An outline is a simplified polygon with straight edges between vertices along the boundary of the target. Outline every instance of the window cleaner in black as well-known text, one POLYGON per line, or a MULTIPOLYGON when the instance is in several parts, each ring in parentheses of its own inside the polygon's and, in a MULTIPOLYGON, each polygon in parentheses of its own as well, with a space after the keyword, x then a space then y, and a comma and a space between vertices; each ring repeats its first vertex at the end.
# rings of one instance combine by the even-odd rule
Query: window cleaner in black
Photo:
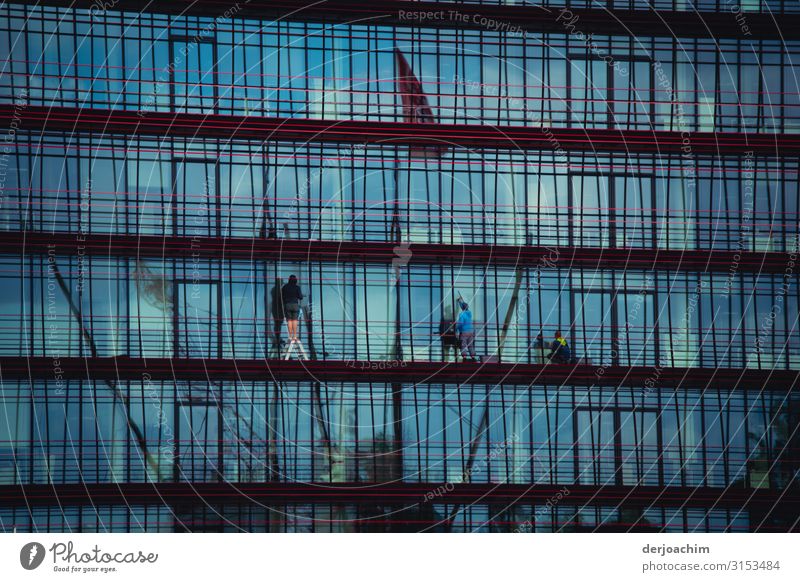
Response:
POLYGON ((300 302, 304 297, 300 288, 297 284, 297 276, 291 275, 287 284, 283 286, 281 293, 284 316, 286 320, 289 339, 289 343, 284 359, 288 359, 294 349, 298 349, 303 355, 305 360, 305 351, 300 342, 298 333, 299 325, 300 302))

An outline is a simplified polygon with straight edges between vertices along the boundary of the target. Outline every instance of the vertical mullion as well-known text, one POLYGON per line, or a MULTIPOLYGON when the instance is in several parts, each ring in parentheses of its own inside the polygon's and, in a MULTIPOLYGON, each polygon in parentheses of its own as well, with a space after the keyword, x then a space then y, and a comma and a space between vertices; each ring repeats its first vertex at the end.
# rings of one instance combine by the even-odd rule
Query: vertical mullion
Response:
POLYGON ((683 440, 683 433, 688 420, 687 411, 688 394, 677 391, 673 393, 673 400, 675 404, 675 408, 677 431, 678 460, 680 475, 680 482, 681 486, 685 487, 689 486, 689 475, 687 471, 687 466, 688 462, 686 446, 683 440))

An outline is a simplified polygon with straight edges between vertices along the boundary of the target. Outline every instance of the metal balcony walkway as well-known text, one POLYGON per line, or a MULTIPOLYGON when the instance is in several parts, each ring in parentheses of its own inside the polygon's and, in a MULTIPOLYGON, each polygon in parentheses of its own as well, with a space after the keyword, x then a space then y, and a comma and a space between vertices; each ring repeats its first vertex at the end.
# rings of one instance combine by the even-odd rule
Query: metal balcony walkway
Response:
MULTIPOLYGON (((489 385, 528 385, 640 387, 647 385, 655 389, 742 389, 790 392, 797 388, 800 377, 800 370, 772 370, 721 368, 658 368, 651 366, 619 366, 493 363, 449 363, 429 361, 402 362, 339 360, 287 360, 156 358, 134 358, 121 356, 108 358, 63 357, 56 360, 63 380, 131 380, 196 381, 208 380, 286 382, 351 382, 365 382, 413 384, 430 384, 443 383, 489 385)), ((25 380, 53 378, 54 359, 50 357, 2 357, 0 361, 0 377, 4 380, 25 380)))

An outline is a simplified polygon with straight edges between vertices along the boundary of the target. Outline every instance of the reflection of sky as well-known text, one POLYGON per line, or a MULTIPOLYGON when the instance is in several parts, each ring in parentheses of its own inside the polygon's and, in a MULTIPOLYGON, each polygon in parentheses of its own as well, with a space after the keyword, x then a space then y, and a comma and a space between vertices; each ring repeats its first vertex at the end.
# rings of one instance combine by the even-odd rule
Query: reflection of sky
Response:
MULTIPOLYGON (((719 48, 711 38, 684 43, 675 55, 670 41, 642 39, 631 48, 608 36, 594 35, 590 51, 582 34, 504 34, 483 30, 465 31, 263 22, 240 20, 232 21, 175 17, 168 31, 162 17, 156 16, 148 27, 126 17, 124 30, 106 13, 108 37, 84 38, 90 27, 81 23, 74 38, 67 18, 54 37, 51 23, 46 23, 43 34, 35 30, 36 18, 30 20, 25 42, 14 42, 13 34, 1 33, 0 44, 14 62, 0 77, 10 77, 2 87, 31 87, 31 102, 151 110, 170 110, 203 113, 215 112, 266 116, 397 120, 399 110, 395 90, 394 47, 404 51, 438 119, 452 122, 593 127, 623 126, 640 128, 744 131, 799 130, 800 99, 790 63, 799 59, 797 43, 764 40, 757 57, 748 41, 728 41, 719 48), (684 107, 679 110, 672 103, 675 91, 684 107), (759 105, 759 90, 771 94, 759 105), (26 66, 29 55, 43 55, 26 66), (653 60, 661 64, 654 78, 653 60)), ((17 19, 9 21, 5 6, 0 17, 12 31, 19 26, 17 19)))
MULTIPOLYGON (((723 486, 742 478, 747 469, 748 450, 761 454, 768 450, 764 435, 766 419, 786 405, 782 395, 739 393, 723 399, 690 390, 670 395, 658 391, 528 386, 431 385, 403 385, 402 398, 404 480, 410 482, 459 482, 470 457, 469 436, 475 434, 486 412, 486 436, 477 447, 469 475, 473 482, 615 484, 617 466, 621 485, 673 483, 685 486, 723 486)), ((263 448, 269 437, 280 439, 276 452, 281 480, 365 480, 374 474, 373 453, 391 450, 394 413, 392 387, 384 384, 324 384, 320 386, 321 409, 312 402, 309 383, 284 383, 270 408, 264 406, 274 387, 265 381, 210 386, 204 383, 121 382, 119 384, 131 398, 131 420, 139 427, 162 468, 162 478, 171 479, 175 462, 186 477, 198 481, 215 480, 213 470, 222 454, 222 470, 230 480, 264 479, 268 459, 263 448), (332 474, 321 438, 323 428, 330 437, 334 462, 332 474), (219 430, 225 442, 223 451, 218 446, 219 430)), ((69 382, 61 394, 42 380, 30 388, 8 381, 0 391, 0 440, 0 483, 20 481, 88 482, 113 480, 133 481, 143 479, 142 462, 126 428, 123 412, 105 383, 69 382), (18 478, 8 469, 12 446, 17 456, 18 478)), ((770 438, 783 438, 775 431, 770 438)))
POLYGON ((122 143, 106 138, 68 147, 57 139, 35 154, 22 143, 8 159, 5 180, 6 199, 0 210, 0 227, 11 230, 198 236, 264 237, 273 227, 279 237, 320 240, 393 240, 392 218, 396 211, 403 241, 413 243, 537 245, 642 248, 792 251, 796 240, 797 178, 789 162, 697 158, 698 168, 687 166, 677 158, 655 160, 649 156, 598 155, 590 157, 516 153, 447 151, 439 161, 408 160, 404 149, 372 147, 355 149, 311 144, 305 146, 197 143, 174 140, 174 157, 149 140, 132 140, 122 143))
MULTIPOLYGON (((302 146, 173 142, 176 154, 144 140, 96 140, 79 154, 50 139, 46 153, 29 159, 22 144, 9 163, 0 228, 46 231, 260 237, 267 216, 294 239, 389 240, 388 214, 399 201, 403 242, 566 245, 669 248, 786 249, 797 225, 773 225, 776 216, 797 216, 796 176, 778 171, 757 177, 752 235, 730 227, 747 209, 738 160, 694 183, 675 168, 644 169, 618 156, 556 158, 546 155, 445 152, 445 163, 411 160, 394 150, 302 146), (626 164, 625 176, 606 170, 626 164)), ((526 41, 478 32, 441 38, 422 30, 412 42, 408 30, 364 27, 247 23, 247 32, 232 32, 226 22, 199 44, 179 38, 198 19, 176 18, 171 42, 164 26, 124 28, 114 23, 104 29, 109 38, 82 39, 88 26, 63 21, 56 40, 52 21, 39 33, 34 18, 23 43, 0 31, 0 46, 11 59, 0 78, 0 101, 9 101, 9 87, 30 87, 32 102, 150 110, 346 119, 396 120, 394 46, 405 52, 440 120, 468 123, 639 127, 754 130, 756 121, 795 131, 800 110, 792 69, 798 46, 764 43, 764 64, 743 45, 740 55, 727 44, 718 69, 710 41, 696 41, 702 52, 658 53, 667 82, 691 103, 677 116, 663 87, 653 86, 648 51, 616 60, 628 74, 586 55, 585 45, 561 35, 529 35, 526 41), (771 93, 768 107, 759 107, 759 90, 771 93)), ((164 300, 131 275, 141 266, 126 259, 56 257, 100 356, 263 358, 270 341, 269 288, 275 277, 296 273, 313 307, 314 330, 302 329, 303 339, 331 359, 392 359, 398 332, 404 359, 439 359, 438 319, 460 293, 469 302, 479 326, 479 352, 495 350, 514 287, 515 269, 403 265, 397 287, 392 269, 379 265, 148 260, 147 273, 164 280, 164 300)), ((468 442, 487 410, 487 439, 479 444, 470 478, 475 482, 610 483, 618 472, 622 484, 728 485, 748 473, 747 451, 762 451, 766 421, 776 410, 773 394, 710 395, 540 387, 404 385, 402 395, 404 478, 411 482, 461 481, 468 458, 468 442)), ((718 276, 544 270, 524 264, 523 289, 511 319, 504 359, 526 361, 535 334, 566 330, 576 353, 599 365, 672 365, 800 367, 797 294, 784 296, 782 314, 763 330, 782 278, 752 275, 718 276), (633 347, 612 354, 614 338, 633 347), (755 353, 756 337, 765 353, 755 353)), ((324 385, 315 410, 309 384, 284 384, 268 406, 266 382, 222 386, 121 382, 132 403, 130 419, 141 431, 168 478, 174 469, 192 481, 216 480, 215 468, 231 481, 266 479, 264 443, 276 432, 280 480, 369 480, 365 458, 393 434, 393 387, 382 385, 324 385), (326 430, 332 440, 329 458, 319 441, 326 430)), ((118 400, 107 383, 0 384, 0 483, 144 480, 145 473, 118 400)), ((0 268, 1 355, 88 356, 84 338, 65 296, 49 276, 47 258, 5 259, 0 268)), ((583 525, 601 522, 611 509, 579 511, 583 525)), ((5 8, 0 8, 0 28, 15 27, 5 8)))
MULTIPOLYGON (((798 296, 791 291, 781 296, 782 309, 772 317, 775 293, 782 283, 781 275, 656 273, 571 270, 568 275, 558 269, 529 267, 521 272, 519 300, 508 314, 518 275, 514 267, 403 265, 397 286, 391 265, 340 263, 288 263, 262 265, 236 261, 222 263, 203 259, 137 262, 133 259, 55 256, 53 260, 65 278, 100 356, 120 355, 168 357, 174 354, 196 357, 263 358, 271 342, 270 290, 276 277, 296 274, 310 303, 311 327, 301 326, 307 347, 311 338, 319 358, 393 360, 398 332, 404 360, 437 360, 443 356, 438 330, 443 312, 452 310, 459 293, 469 303, 478 328, 476 343, 478 354, 494 354, 500 345, 501 329, 510 314, 503 354, 504 361, 538 361, 531 347, 540 331, 548 344, 557 329, 565 333, 576 356, 598 365, 645 365, 797 368, 800 364, 800 348, 795 333, 798 323, 798 296)), ((2 320, 0 347, 5 355, 90 355, 88 345, 64 294, 49 272, 48 256, 33 261, 33 276, 20 283, 20 263, 6 257, 0 277, 2 320)))

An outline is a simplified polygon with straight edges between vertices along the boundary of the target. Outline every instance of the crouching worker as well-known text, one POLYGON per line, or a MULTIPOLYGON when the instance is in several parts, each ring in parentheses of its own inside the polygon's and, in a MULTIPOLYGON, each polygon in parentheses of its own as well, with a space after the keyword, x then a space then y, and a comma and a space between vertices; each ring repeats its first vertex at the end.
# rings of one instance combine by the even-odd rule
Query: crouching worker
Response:
POLYGON ((550 347, 550 352, 547 357, 553 363, 569 364, 572 360, 571 351, 567 342, 563 337, 560 331, 555 332, 555 338, 550 347))

